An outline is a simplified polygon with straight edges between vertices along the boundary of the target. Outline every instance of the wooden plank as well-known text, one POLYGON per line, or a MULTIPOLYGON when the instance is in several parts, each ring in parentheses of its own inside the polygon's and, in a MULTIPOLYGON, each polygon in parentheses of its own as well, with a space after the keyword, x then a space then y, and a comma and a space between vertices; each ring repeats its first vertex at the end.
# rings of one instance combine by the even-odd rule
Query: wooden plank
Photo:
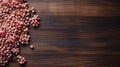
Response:
MULTIPOLYGON (((29 5, 35 7, 37 11, 41 18, 41 24, 39 28, 35 29, 32 27, 30 27, 31 43, 32 44, 33 44, 35 48, 36 49, 32 50, 28 47, 22 47, 21 50, 21 54, 26 57, 28 61, 26 65, 22 67, 119 67, 120 53, 119 45, 120 43, 120 36, 119 27, 120 29, 119 22, 120 22, 119 17, 120 17, 119 0, 114 1, 110 0, 104 0, 100 1, 96 0, 28 0, 29 5)), ((7 67, 20 67, 20 65, 16 63, 16 61, 9 63, 7 67)))

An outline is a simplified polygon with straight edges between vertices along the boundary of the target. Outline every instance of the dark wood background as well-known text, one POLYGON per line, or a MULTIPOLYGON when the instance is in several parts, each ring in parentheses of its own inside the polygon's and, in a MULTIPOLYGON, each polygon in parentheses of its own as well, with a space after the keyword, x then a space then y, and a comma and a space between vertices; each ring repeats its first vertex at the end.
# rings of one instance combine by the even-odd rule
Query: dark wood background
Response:
MULTIPOLYGON (((29 5, 35 7, 38 13, 41 18, 41 24, 39 28, 35 29, 32 27, 30 27, 31 37, 31 44, 33 44, 35 48, 36 49, 32 50, 27 46, 21 48, 21 54, 26 57, 28 61, 26 65, 23 67, 120 67, 120 23, 120 0, 28 0, 29 5)), ((20 66, 15 60, 7 65, 7 67, 20 67, 20 66)))

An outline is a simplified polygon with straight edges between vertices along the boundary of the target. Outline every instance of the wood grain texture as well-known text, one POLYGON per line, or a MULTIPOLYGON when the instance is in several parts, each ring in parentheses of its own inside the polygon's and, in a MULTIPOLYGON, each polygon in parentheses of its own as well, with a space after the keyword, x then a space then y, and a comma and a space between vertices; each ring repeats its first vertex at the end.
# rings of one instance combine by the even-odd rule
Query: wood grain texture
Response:
MULTIPOLYGON (((119 25, 120 19, 120 1, 118 0, 68 0, 28 0, 29 5, 35 7, 38 13, 41 18, 41 24, 39 28, 35 29, 32 27, 30 27, 31 43, 32 44, 33 44, 35 48, 36 49, 32 50, 28 47, 22 47, 21 50, 21 54, 26 57, 28 61, 26 65, 22 67, 118 67, 120 66, 120 23, 119 25)), ((21 67, 21 66, 14 61, 14 62, 9 63, 7 67, 21 67)))

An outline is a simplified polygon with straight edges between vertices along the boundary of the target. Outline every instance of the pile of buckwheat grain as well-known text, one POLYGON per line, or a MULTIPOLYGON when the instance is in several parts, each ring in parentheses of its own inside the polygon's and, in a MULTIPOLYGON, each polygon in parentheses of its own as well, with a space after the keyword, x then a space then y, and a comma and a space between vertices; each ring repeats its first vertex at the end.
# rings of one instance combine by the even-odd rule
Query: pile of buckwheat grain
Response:
MULTIPOLYGON (((38 15, 35 15, 35 9, 33 8, 29 8, 27 3, 23 0, 0 0, 0 55, 2 55, 2 60, 1 58, 2 63, 1 61, 0 66, 4 66, 7 62, 8 64, 8 62, 11 57, 11 56, 15 55, 19 64, 23 64, 27 61, 26 60, 25 58, 21 56, 19 52, 20 52, 19 46, 25 44, 29 44, 29 39, 30 37, 28 33, 28 28, 30 24, 33 26, 38 26, 39 24, 40 17, 39 19, 38 15), (32 17, 30 16, 33 15, 32 17)), ((32 47, 30 48, 33 48, 33 44, 32 47)))

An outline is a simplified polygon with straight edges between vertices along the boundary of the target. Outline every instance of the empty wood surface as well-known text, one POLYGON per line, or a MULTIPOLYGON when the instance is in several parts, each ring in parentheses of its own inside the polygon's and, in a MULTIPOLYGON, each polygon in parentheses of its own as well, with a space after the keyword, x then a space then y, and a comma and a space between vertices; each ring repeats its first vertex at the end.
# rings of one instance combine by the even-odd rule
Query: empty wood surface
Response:
MULTIPOLYGON (((41 18, 41 26, 35 29, 32 27, 30 27, 31 43, 32 44, 34 45, 35 49, 33 50, 30 49, 29 46, 23 47, 21 47, 21 54, 28 60, 27 64, 22 67, 120 67, 120 23, 120 1, 118 0, 27 0, 29 4, 30 8, 32 6, 36 8, 37 12, 41 18)), ((21 67, 16 61, 12 61, 6 66, 9 67, 21 67)))

